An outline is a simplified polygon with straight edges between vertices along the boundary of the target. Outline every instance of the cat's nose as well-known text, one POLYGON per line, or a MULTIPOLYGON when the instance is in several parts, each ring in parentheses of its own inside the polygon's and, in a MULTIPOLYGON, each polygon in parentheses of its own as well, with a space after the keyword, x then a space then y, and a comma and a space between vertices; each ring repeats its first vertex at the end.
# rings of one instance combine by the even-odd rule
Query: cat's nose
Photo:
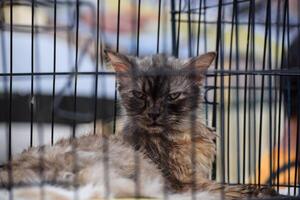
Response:
POLYGON ((155 112, 151 112, 153 113, 148 113, 148 117, 154 121, 158 118, 160 114, 155 112))

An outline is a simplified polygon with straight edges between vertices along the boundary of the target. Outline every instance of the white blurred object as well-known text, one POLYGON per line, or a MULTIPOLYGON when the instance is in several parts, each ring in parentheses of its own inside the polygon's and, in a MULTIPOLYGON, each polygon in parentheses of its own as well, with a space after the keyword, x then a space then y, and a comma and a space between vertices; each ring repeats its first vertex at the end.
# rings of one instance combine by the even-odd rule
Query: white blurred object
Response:
MULTIPOLYGON (((31 75, 30 77, 32 63, 31 56, 31 34, 27 33, 13 32, 13 52, 12 57, 13 61, 13 73, 30 73, 25 76, 13 76, 13 92, 25 95, 26 94, 30 94, 31 86, 31 75)), ((35 34, 34 39, 34 72, 51 73, 53 72, 53 48, 54 40, 53 36, 46 34, 35 34)), ((73 72, 75 68, 75 54, 76 50, 74 46, 61 38, 57 38, 56 57, 56 72, 73 72)), ((10 33, 5 31, 0 33, 1 41, 2 43, 0 49, 0 73, 9 73, 10 65, 10 33)), ((112 75, 99 75, 98 97, 103 97, 113 99, 115 91, 115 77, 112 75)), ((81 83, 77 85, 77 96, 89 96, 93 95, 95 84, 95 74, 89 75, 78 75, 78 80, 81 83)), ((53 75, 34 76, 34 87, 39 93, 51 95, 53 88, 53 75)), ((88 54, 84 54, 78 64, 78 72, 96 72, 96 63, 92 61, 88 54)), ((57 82, 55 86, 57 91, 60 91, 68 82, 70 75, 56 75, 57 82)), ((69 90, 64 91, 68 93, 74 92, 74 76, 69 90)), ((5 81, 3 77, 0 80, 0 93, 4 89, 1 82, 5 81)), ((79 50, 78 55, 82 54, 81 48, 79 50)))

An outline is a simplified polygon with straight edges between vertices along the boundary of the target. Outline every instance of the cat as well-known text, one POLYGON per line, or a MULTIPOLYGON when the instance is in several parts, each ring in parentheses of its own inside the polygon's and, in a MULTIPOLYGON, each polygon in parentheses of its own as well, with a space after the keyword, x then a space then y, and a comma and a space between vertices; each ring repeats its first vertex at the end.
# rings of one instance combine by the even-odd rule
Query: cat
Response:
POLYGON ((106 51, 108 60, 114 68, 118 75, 117 77, 119 85, 118 89, 122 100, 122 105, 125 109, 126 122, 123 131, 123 138, 137 150, 142 151, 155 163, 156 163, 170 183, 172 188, 176 190, 184 190, 184 183, 191 183, 192 175, 192 163, 191 159, 192 147, 192 140, 194 140, 195 150, 195 162, 197 179, 203 178, 207 180, 211 171, 215 153, 215 133, 203 124, 203 120, 198 117, 201 101, 201 86, 205 71, 209 67, 215 56, 216 55, 212 52, 188 61, 177 59, 172 57, 168 57, 162 54, 140 59, 108 51, 106 51), (193 131, 190 130, 194 126, 193 131))
MULTIPOLYGON (((12 185, 21 185, 21 187, 13 189, 14 197, 18 199, 38 199, 39 191, 38 185, 43 183, 45 199, 71 199, 75 196, 71 190, 78 189, 77 193, 82 199, 143 196, 157 198, 163 198, 166 191, 170 199, 191 199, 191 191, 195 192, 197 199, 239 199, 254 196, 268 196, 277 194, 250 186, 227 186, 210 180, 210 174, 215 154, 215 141, 216 134, 204 124, 202 119, 197 116, 202 102, 201 90, 206 71, 214 59, 216 53, 208 53, 192 59, 183 60, 161 54, 142 58, 127 56, 106 50, 106 60, 117 72, 118 88, 124 110, 123 119, 125 125, 119 134, 108 136, 97 134, 84 136, 70 140, 64 139, 52 146, 37 147, 28 149, 10 162, 0 172, 0 185, 7 187, 12 180, 12 185), (9 181, 9 167, 13 173, 9 181), (34 185, 27 187, 22 187, 23 183, 34 185), (111 187, 107 196, 107 184, 111 187), (138 167, 135 165, 138 160, 138 167)), ((8 193, 5 189, 0 195, 7 197, 8 193)))
POLYGON ((233 198, 245 198, 251 196, 262 197, 264 196, 269 197, 277 194, 275 191, 267 187, 258 188, 254 186, 239 185, 235 186, 227 186, 223 184, 219 184, 210 180, 210 174, 216 151, 215 142, 216 135, 212 128, 207 127, 201 117, 201 107, 203 99, 202 94, 202 87, 205 77, 205 73, 217 54, 212 52, 187 60, 183 60, 161 54, 142 58, 128 56, 110 51, 106 51, 107 62, 109 62, 117 73, 117 78, 119 85, 118 89, 122 100, 122 105, 125 111, 126 122, 122 132, 123 138, 137 150, 143 152, 158 166, 167 182, 170 190, 178 192, 183 192, 192 189, 215 192, 224 192, 224 197, 233 198))

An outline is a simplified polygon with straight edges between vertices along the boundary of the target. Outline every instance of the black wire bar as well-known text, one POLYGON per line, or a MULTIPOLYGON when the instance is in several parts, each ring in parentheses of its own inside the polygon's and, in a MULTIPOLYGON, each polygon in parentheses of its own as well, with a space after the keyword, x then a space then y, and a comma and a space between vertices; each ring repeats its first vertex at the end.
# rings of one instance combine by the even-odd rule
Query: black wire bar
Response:
POLYGON ((299 4, 293 4, 294 14, 291 14, 292 10, 290 1, 275 1, 234 0, 230 1, 214 1, 204 5, 201 1, 192 4, 188 1, 179 1, 171 6, 171 14, 172 30, 173 54, 180 57, 179 48, 184 45, 178 35, 187 34, 188 41, 198 41, 192 48, 189 42, 185 46, 189 55, 190 49, 197 49, 197 53, 207 51, 207 47, 202 43, 208 40, 199 34, 201 29, 207 27, 213 32, 216 42, 208 41, 216 47, 208 47, 218 53, 215 64, 215 69, 208 70, 207 75, 205 98, 210 105, 205 114, 207 119, 210 112, 212 117, 210 121, 212 126, 218 129, 220 137, 218 147, 220 153, 216 163, 217 179, 222 182, 233 183, 246 183, 275 186, 278 191, 283 190, 281 185, 284 180, 287 185, 287 194, 298 195, 295 185, 299 185, 299 132, 299 117, 298 106, 294 106, 296 101, 299 87, 295 82, 299 77, 299 60, 295 52, 299 52, 300 46, 295 47, 300 38, 299 19, 294 17, 300 15, 299 4), (188 30, 182 31, 179 27, 188 26, 188 30), (190 34, 192 29, 197 30, 197 34, 190 34), (261 49, 259 55, 257 51, 259 45, 261 49), (232 124, 235 115, 237 120, 232 124), (235 70, 231 65, 236 65, 235 70), (258 38, 262 38, 259 44, 258 38), (231 94, 235 90, 235 95, 231 94), (286 162, 284 166, 281 162, 286 162), (292 15, 294 19, 290 20, 292 15))
MULTIPOLYGON (((152 53, 166 53, 178 58, 194 57, 210 51, 215 51, 217 55, 214 62, 207 72, 203 88, 203 113, 192 113, 190 117, 190 126, 191 138, 194 138, 196 114, 202 114, 206 125, 214 128, 219 136, 216 140, 217 155, 211 171, 211 179, 230 184, 248 184, 260 187, 269 186, 281 193, 297 197, 300 195, 300 104, 300 5, 299 1, 281 0, 256 1, 252 0, 183 0, 157 1, 152 9, 155 17, 146 18, 144 6, 148 2, 141 0, 134 0, 129 3, 131 9, 127 20, 122 16, 127 15, 125 7, 126 2, 119 0, 114 4, 107 0, 84 1, 38 0, 2 0, 0 4, 0 11, 9 10, 9 20, 4 18, 4 12, 0 12, 0 46, 1 50, 0 93, 0 100, 7 103, 0 118, 5 124, 6 161, 11 161, 14 155, 13 138, 14 123, 18 121, 15 116, 19 92, 14 90, 19 80, 28 80, 30 84, 26 96, 30 98, 25 103, 28 110, 25 122, 29 125, 29 147, 35 146, 36 126, 39 146, 44 143, 45 124, 50 123, 50 144, 55 145, 57 124, 62 123, 70 128, 71 138, 77 138, 79 124, 85 122, 92 123, 93 134, 107 131, 104 127, 105 120, 110 120, 109 126, 113 135, 119 131, 119 119, 123 116, 120 110, 116 81, 111 85, 106 85, 106 78, 115 79, 116 74, 105 65, 103 52, 106 47, 121 53, 142 56, 152 53), (28 34, 30 38, 30 52, 30 69, 18 72, 14 67, 16 59, 15 51, 18 34, 28 34), (41 72, 42 55, 41 42, 42 34, 52 37, 50 54, 51 68, 41 72), (30 24, 16 24, 13 11, 16 6, 24 6, 30 8, 30 24), (71 69, 63 71, 59 70, 60 43, 63 39, 66 43, 68 54, 66 60, 71 69), (46 8, 49 15, 49 25, 39 25, 37 18, 39 8, 46 8), (42 83, 46 80, 50 81, 49 105, 42 107, 43 90, 42 83), (87 96, 81 97, 80 85, 83 78, 92 79, 92 86, 87 96), (148 20, 154 24, 154 34, 146 34, 144 28, 148 20), (67 24, 61 22, 61 9, 64 5, 67 9, 67 24), (109 100, 109 117, 100 118, 99 113, 108 112, 104 100, 109 100), (80 110, 83 99, 88 99, 86 112, 80 110), (150 49, 143 36, 154 38, 150 49), (82 67, 87 56, 91 61, 87 70, 82 67), (90 12, 92 20, 86 23, 85 12, 90 12), (112 97, 107 95, 103 88, 112 89, 112 97), (66 80, 63 86, 58 85, 62 79, 66 80), (63 105, 68 96, 69 106, 63 105), (47 122, 43 115, 48 115, 47 122)), ((104 143, 104 168, 105 198, 109 198, 111 193, 110 166, 108 151, 108 143, 104 143)), ((140 158, 135 154, 135 196, 141 196, 140 158)), ((44 175, 44 152, 42 147, 39 156, 41 180, 44 175)), ((74 199, 78 198, 78 177, 74 176, 74 199)), ((194 165, 196 161, 195 144, 192 142, 191 161, 194 165)), ((12 165, 8 164, 9 183, 13 183, 12 165)), ((193 185, 190 198, 197 199, 195 183, 193 185)), ((173 76, 182 75, 177 72, 165 74, 161 71, 160 75, 173 76)), ((77 158, 76 143, 71 148, 73 156, 77 158)), ((196 169, 192 168, 193 184, 196 180, 196 169)), ((79 171, 76 161, 73 166, 74 175, 79 171)), ((167 189, 165 184, 164 199, 168 199, 167 189)), ((191 100, 194 104, 200 100, 196 98, 191 100)), ((10 200, 14 194, 10 191, 10 200)), ((41 182, 41 187, 48 182, 41 182)), ((15 187, 27 185, 22 184, 15 187)))

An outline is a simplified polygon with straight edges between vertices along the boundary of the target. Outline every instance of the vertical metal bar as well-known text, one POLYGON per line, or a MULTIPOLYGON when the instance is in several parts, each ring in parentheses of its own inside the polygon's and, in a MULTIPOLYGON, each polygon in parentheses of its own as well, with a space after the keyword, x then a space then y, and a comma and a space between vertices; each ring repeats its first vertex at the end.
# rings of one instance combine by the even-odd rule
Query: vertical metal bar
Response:
MULTIPOLYGON (((220 139, 221 143, 221 154, 222 152, 221 159, 221 182, 224 183, 225 181, 225 165, 224 152, 225 154, 224 148, 225 150, 224 143, 224 132, 222 129, 224 128, 223 125, 224 125, 222 122, 225 122, 222 120, 224 112, 223 114, 222 112, 224 108, 224 95, 223 91, 224 87, 224 78, 222 74, 221 77, 221 92, 220 90, 221 96, 220 102, 221 106, 221 112, 220 116, 221 122, 221 130, 220 129, 221 135, 220 139)), ((216 42, 216 51, 219 52, 221 34, 222 22, 221 24, 222 16, 222 0, 219 0, 218 9, 217 29, 216 42)), ((217 122, 217 108, 215 103, 213 106, 212 126, 216 128, 217 122)), ((215 87, 214 91, 213 102, 217 102, 217 91, 215 87)), ((218 69, 218 66, 219 54, 217 54, 215 62, 215 69, 218 69)), ((214 84, 216 87, 217 83, 217 77, 215 77, 214 80, 214 84)), ((221 63, 221 72, 223 68, 222 64, 221 63)), ((223 192, 222 195, 223 197, 223 192)))
MULTIPOLYGON (((279 117, 278 122, 278 131, 277 129, 278 133, 277 138, 278 142, 277 153, 277 172, 276 170, 277 178, 277 192, 279 192, 280 178, 280 155, 281 139, 281 112, 282 114, 281 110, 282 106, 281 107, 282 103, 282 94, 280 94, 279 99, 279 108, 278 113, 279 117)), ((280 77, 280 82, 279 91, 281 92, 283 90, 282 85, 282 81, 280 77)))
MULTIPOLYGON (((135 193, 136 197, 137 197, 141 196, 141 192, 140 177, 140 162, 137 151, 135 154, 135 193)), ((137 27, 136 44, 136 56, 139 56, 139 48, 140 30, 140 24, 141 6, 141 0, 138 0, 138 10, 137 27)))
POLYGON ((141 7, 141 0, 138 0, 138 11, 137 26, 137 32, 136 45, 137 43, 136 50, 136 56, 139 56, 139 46, 140 30, 140 23, 141 7))
POLYGON ((97 9, 96 13, 97 17, 96 22, 96 57, 95 76, 95 80, 94 97, 94 134, 96 134, 97 122, 97 118, 98 100, 98 81, 99 63, 99 34, 100 28, 99 24, 100 12, 100 0, 97 0, 97 9))
MULTIPOLYGON (((221 72, 220 81, 220 122, 221 142, 221 167, 221 182, 224 183, 225 183, 225 107, 224 82, 224 78, 223 73, 222 74, 221 72)), ((224 40, 224 25, 223 27, 221 22, 220 25, 220 37, 221 35, 220 42, 220 51, 217 52, 220 52, 220 70, 223 72, 224 70, 224 45, 225 47, 224 40)), ((224 15, 225 11, 224 9, 223 13, 221 9, 221 20, 220 22, 224 20, 224 15)))
POLYGON ((13 192, 11 191, 13 180, 13 171, 11 162, 12 158, 12 96, 13 76, 13 0, 10 0, 10 67, 9 86, 9 117, 8 136, 8 142, 7 140, 8 146, 8 182, 9 196, 9 200, 12 200, 13 198, 13 192))
POLYGON ((116 51, 119 52, 119 41, 120 27, 120 14, 121 2, 122 1, 118 0, 118 7, 117 22, 117 40, 116 47, 116 51))
MULTIPOLYGON (((287 114, 288 118, 288 195, 290 195, 291 177, 291 76, 288 76, 287 84, 288 92, 288 105, 287 110, 288 110, 287 114)), ((289 48, 290 46, 290 29, 289 10, 289 1, 287 1, 287 44, 289 48)), ((289 49, 287 49, 287 60, 290 60, 290 56, 289 49)))
POLYGON ((137 23, 137 19, 136 14, 137 16, 136 10, 138 9, 137 6, 137 0, 131 0, 132 3, 131 4, 132 10, 135 12, 131 12, 131 21, 130 19, 131 25, 131 46, 130 50, 131 54, 136 54, 137 48, 137 43, 136 45, 137 39, 137 35, 136 31, 137 31, 136 25, 137 23))
MULTIPOLYGON (((252 125, 251 114, 252 104, 251 99, 252 101, 252 83, 251 76, 249 76, 248 96, 248 131, 248 152, 248 176, 247 174, 248 179, 247 184, 252 184, 252 162, 253 162, 252 158, 252 154, 254 147, 253 149, 252 142, 253 142, 252 139, 253 132, 252 131, 253 128, 251 127, 252 125)), ((250 54, 249 56, 251 56, 250 54)), ((250 66, 250 63, 249 64, 250 66)))
POLYGON ((35 0, 33 0, 31 4, 31 83, 30 108, 30 147, 34 146, 33 145, 33 119, 34 111, 33 113, 34 107, 35 98, 34 95, 34 77, 33 72, 34 74, 34 27, 34 12, 35 0))
MULTIPOLYGON (((274 95, 275 93, 274 102, 274 116, 275 116, 273 121, 274 121, 273 125, 274 131, 273 140, 274 138, 273 144, 273 148, 276 148, 277 139, 277 122, 278 104, 278 95, 277 86, 275 83, 275 90, 274 95)), ((274 64, 274 68, 278 70, 280 69, 279 62, 279 42, 280 30, 280 26, 277 25, 276 28, 275 35, 276 41, 276 45, 274 53, 275 55, 274 64)), ((280 4, 281 6, 281 1, 279 0, 277 0, 276 21, 277 24, 279 24, 281 19, 281 9, 280 4)), ((276 169, 276 163, 275 165, 276 154, 273 154, 273 171, 277 170, 276 169)), ((277 76, 274 77, 275 81, 276 81, 277 76)))
MULTIPOLYGON (((259 135, 259 148, 258 169, 258 182, 259 188, 261 185, 261 164, 262 138, 263 115, 263 111, 264 95, 265 76, 263 73, 262 77, 261 86, 262 87, 261 92, 260 110, 260 114, 259 135)), ((270 4, 270 0, 268 0, 267 4, 266 19, 265 33, 264 40, 264 46, 263 57, 262 70, 265 70, 266 55, 266 51, 268 34, 268 22, 270 19, 269 20, 270 4)))
POLYGON ((165 52, 170 52, 170 49, 168 49, 169 44, 168 43, 169 35, 167 34, 169 29, 167 28, 169 20, 168 13, 169 13, 166 8, 170 8, 170 4, 169 6, 168 3, 170 1, 162 1, 162 8, 163 12, 162 17, 162 28, 163 26, 162 34, 163 32, 162 39, 163 37, 162 42, 163 40, 162 45, 162 52, 167 53, 165 52))
MULTIPOLYGON (((297 133, 296 140, 296 145, 295 165, 294 185, 294 196, 298 195, 297 194, 297 181, 299 185, 298 178, 299 158, 299 152, 300 134, 300 106, 298 103, 297 106, 297 115, 296 113, 297 122, 296 135, 297 133)), ((296 88, 297 96, 297 102, 300 102, 300 83, 299 78, 298 76, 297 85, 297 90, 296 88)))
MULTIPOLYGON (((288 125, 287 123, 288 131, 287 137, 288 136, 288 169, 288 195, 290 195, 290 179, 291 171, 290 173, 291 161, 290 153, 291 147, 291 79, 290 81, 291 76, 288 76, 287 83, 286 81, 287 98, 287 109, 288 125)), ((289 23, 288 24, 289 26, 289 23)))
MULTIPOLYGON (((113 129, 113 133, 117 132, 116 131, 116 122, 117 118, 116 120, 117 112, 117 81, 115 81, 115 86, 114 103, 114 112, 113 129)), ((119 42, 120 26, 120 12, 121 2, 122 1, 118 0, 118 8, 117 25, 117 36, 116 51, 119 52, 119 42)))
MULTIPOLYGON (((216 33, 217 31, 216 40, 216 52, 220 51, 219 50, 219 44, 221 33, 221 22, 222 4, 222 0, 219 0, 218 9, 217 30, 216 28, 216 33)), ((216 127, 216 119, 217 111, 216 104, 214 104, 213 107, 212 125, 214 127, 216 127)), ((217 54, 215 62, 215 69, 218 69, 218 62, 219 54, 217 54)), ((214 93, 213 102, 216 102, 217 100, 217 93, 216 89, 214 89, 214 93)), ((217 83, 217 79, 215 76, 214 80, 214 84, 216 87, 217 83)))
MULTIPOLYGON (((300 140, 300 106, 298 103, 297 105, 297 112, 296 116, 297 120, 297 126, 296 149, 296 155, 295 168, 294 187, 294 196, 298 195, 299 197, 300 193, 300 189, 296 186, 299 186, 300 182, 299 162, 300 160, 300 150, 299 146, 300 140), (297 192, 298 190, 298 194, 297 192)), ((297 82, 297 102, 300 102, 300 83, 299 79, 300 77, 298 77, 297 82)), ((298 13, 298 21, 297 19, 298 25, 300 22, 300 2, 297 3, 298 13)), ((300 37, 300 26, 298 26, 298 30, 297 31, 298 37, 300 37)), ((298 67, 299 69, 299 66, 298 67)))
MULTIPOLYGON (((243 184, 245 184, 246 164, 246 135, 247 117, 247 101, 248 77, 246 73, 244 81, 244 99, 243 118, 243 159, 243 184)), ((248 26, 247 35, 246 53, 245 66, 245 71, 248 71, 249 52, 250 31, 251 18, 252 14, 252 8, 251 4, 252 2, 250 0, 249 4, 250 8, 248 16, 248 21, 247 28, 248 26)), ((249 163, 250 161, 250 156, 248 161, 249 163)), ((250 149, 250 144, 249 147, 250 149)), ((250 134, 249 132, 248 134, 250 134)))
POLYGON ((191 57, 193 56, 193 47, 192 42, 193 38, 192 33, 191 16, 191 4, 190 0, 188 0, 188 56, 191 57))
MULTIPOLYGON (((76 120, 77 108, 77 94, 78 74, 78 62, 79 42, 79 28, 80 4, 79 0, 76 0, 76 20, 75 47, 75 69, 74 76, 75 80, 74 85, 74 102, 73 106, 74 118, 72 125, 72 139, 75 139, 76 137, 76 130, 77 124, 76 120)), ((72 145, 72 153, 74 158, 73 169, 73 173, 75 174, 74 179, 73 185, 75 189, 74 192, 74 199, 77 200, 78 198, 78 183, 77 178, 78 180, 77 171, 78 173, 77 158, 77 154, 76 150, 77 146, 76 142, 73 142, 72 145)))
MULTIPOLYGON (((272 98, 272 77, 270 74, 268 77, 269 81, 268 85, 269 101, 269 143, 269 169, 270 177, 273 177, 273 164, 272 160, 273 156, 273 149, 272 147, 273 143, 272 141, 273 133, 272 116, 273 118, 272 105, 273 107, 272 98)), ((272 32, 271 21, 272 17, 271 15, 271 11, 267 14, 269 14, 269 18, 268 16, 269 21, 268 22, 267 21, 269 30, 268 33, 268 45, 269 43, 268 50, 268 60, 269 70, 273 69, 272 68, 272 51, 271 46, 272 32)), ((269 181, 269 186, 272 186, 272 178, 270 178, 269 181)), ((269 8, 270 6, 269 10, 271 10, 271 4, 268 4, 269 8)))
MULTIPOLYGON (((175 2, 174 0, 170 0, 171 8, 171 26, 172 42, 172 55, 176 57, 178 57, 178 55, 176 51, 176 23, 175 10, 176 12, 175 6, 175 2)), ((179 24, 181 23, 179 22, 178 22, 179 24)), ((180 1, 181 3, 181 0, 180 1)))
MULTIPOLYGON (((207 30, 206 15, 206 0, 204 0, 203 3, 203 9, 204 7, 203 11, 204 17, 203 15, 204 27, 203 33, 204 35, 204 52, 207 52, 207 30)), ((208 124, 208 104, 205 104, 205 116, 206 124, 208 124)), ((206 78, 205 80, 205 84, 207 87, 208 83, 208 81, 206 78)), ((215 166, 215 161, 213 164, 213 171, 216 167, 215 166)))
MULTIPOLYGON (((230 181, 230 115, 231 97, 231 77, 229 74, 228 87, 228 93, 227 100, 228 98, 227 109, 227 182, 229 185, 230 181)), ((230 41, 229 60, 229 70, 233 69, 232 68, 232 58, 233 44, 234 26, 234 20, 236 13, 236 9, 235 8, 236 4, 237 3, 233 2, 233 6, 231 22, 230 41)))
POLYGON ((160 41, 160 28, 161 14, 161 0, 159 0, 158 7, 158 21, 157 19, 158 24, 157 29, 157 46, 156 53, 159 53, 160 41))
MULTIPOLYGON (((236 101, 237 101, 236 105, 237 115, 236 122, 237 128, 236 126, 237 132, 237 174, 237 183, 240 184, 240 111, 240 104, 239 106, 240 96, 239 91, 240 85, 239 80, 240 80, 239 76, 236 76, 236 88, 237 86, 236 95, 236 101)), ((240 59, 239 46, 239 21, 238 14, 239 9, 238 5, 237 0, 234 0, 235 10, 236 15, 235 16, 235 36, 236 40, 235 44, 236 44, 235 48, 236 54, 235 61, 236 59, 236 69, 238 72, 239 68, 240 59)))
POLYGON ((206 0, 203 0, 203 4, 204 12, 203 10, 204 16, 203 15, 204 27, 204 51, 207 52, 207 27, 206 18, 207 20, 206 15, 206 0))
POLYGON ((79 46, 78 42, 79 32, 79 0, 76 0, 76 27, 75 44, 75 69, 74 76, 75 80, 74 85, 74 102, 73 106, 74 118, 72 126, 72 137, 75 138, 76 138, 76 116, 75 118, 77 111, 77 92, 78 74, 78 54, 79 46))
MULTIPOLYGON (((281 119, 282 101, 282 94, 280 94, 279 99, 279 114, 278 133, 278 142, 277 161, 277 191, 279 191, 280 179, 279 180, 280 172, 280 158, 281 140, 281 119)), ((283 23, 282 43, 281 58, 281 67, 282 69, 284 65, 285 51, 284 47, 285 45, 285 40, 286 26, 287 8, 287 0, 285 0, 284 6, 283 23)), ((279 90, 284 92, 284 88, 282 87, 284 78, 283 80, 280 76, 280 86, 279 90)), ((285 123, 285 120, 282 122, 285 123)))
POLYGON ((53 35, 54 39, 53 46, 53 74, 52 91, 52 105, 51 122, 51 145, 55 144, 54 143, 54 124, 55 108, 54 110, 55 95, 56 73, 56 40, 57 22, 57 0, 54 0, 54 31, 53 35))
MULTIPOLYGON (((179 50, 180 40, 181 24, 181 11, 182 7, 181 9, 182 0, 179 0, 179 6, 178 15, 178 19, 177 34, 176 42, 175 46, 176 48, 174 56, 177 57, 179 56, 179 50)), ((175 23, 176 25, 176 20, 175 23)))
MULTIPOLYGON (((279 96, 281 91, 278 91, 275 83, 275 94, 274 105, 275 109, 274 114, 274 121, 273 125, 274 127, 273 136, 274 140, 273 144, 273 148, 276 149, 276 144, 278 143, 277 138, 277 116, 280 118, 280 116, 278 116, 278 94, 279 96)), ((280 59, 279 52, 279 44, 280 38, 279 40, 280 34, 280 27, 281 26, 277 25, 276 28, 275 36, 276 40, 275 55, 275 67, 276 69, 280 69, 279 62, 279 57, 280 59)), ((281 1, 279 0, 277 0, 276 23, 279 24, 281 21, 281 1)), ((273 167, 272 171, 275 172, 276 172, 277 168, 276 170, 276 153, 274 150, 273 159, 273 167)), ((278 119, 279 122, 281 120, 279 119, 278 119)), ((279 79, 280 81, 280 77, 279 75, 279 79)), ((277 77, 275 77, 275 81, 277 77)))
POLYGON ((202 0, 200 0, 199 3, 199 8, 198 13, 199 11, 198 22, 197 37, 197 46, 196 55, 199 55, 200 46, 200 42, 201 26, 201 19, 202 13, 201 15, 202 9, 202 0))
MULTIPOLYGON (((255 148, 252 147, 256 147, 253 145, 254 141, 253 136, 255 137, 255 124, 251 123, 256 121, 255 120, 251 120, 251 114, 256 112, 255 111, 253 112, 253 103, 255 99, 253 101, 253 92, 255 92, 255 88, 253 88, 253 76, 250 76, 249 78, 248 103, 249 101, 248 110, 248 162, 248 184, 252 184, 253 183, 252 178, 253 178, 252 173, 252 166, 254 170, 255 168, 255 164, 253 167, 253 162, 255 162, 255 154, 253 153, 255 148)), ((254 42, 253 37, 254 31, 253 33, 254 26, 252 25, 256 23, 253 22, 254 16, 254 1, 251 0, 250 3, 251 15, 249 19, 251 21, 249 25, 250 27, 250 33, 249 31, 250 36, 249 40, 250 44, 249 45, 249 65, 253 67, 253 46, 254 42)))
MULTIPOLYGON (((256 149, 257 143, 256 138, 257 134, 256 129, 256 91, 256 76, 252 76, 253 82, 253 108, 251 107, 253 110, 253 142, 254 146, 253 155, 254 161, 253 165, 254 171, 254 183, 257 184, 257 179, 256 175, 257 165, 256 161, 257 161, 256 156, 257 154, 256 149)), ((252 11, 253 15, 252 20, 252 35, 251 33, 252 39, 252 46, 251 44, 252 50, 251 52, 252 56, 252 68, 255 72, 256 68, 255 55, 255 4, 253 1, 252 6, 252 11)))

